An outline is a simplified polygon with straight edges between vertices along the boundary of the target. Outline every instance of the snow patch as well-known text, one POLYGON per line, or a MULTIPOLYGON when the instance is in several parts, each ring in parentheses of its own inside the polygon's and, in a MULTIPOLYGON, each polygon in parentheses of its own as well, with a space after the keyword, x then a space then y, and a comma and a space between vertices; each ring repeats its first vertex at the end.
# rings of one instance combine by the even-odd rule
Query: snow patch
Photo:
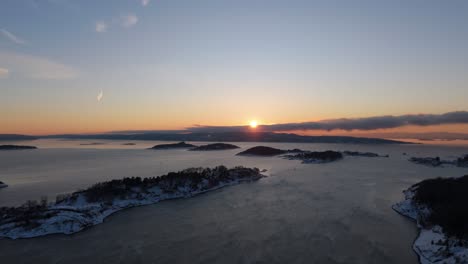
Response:
POLYGON ((463 244, 461 240, 454 237, 449 237, 445 234, 440 226, 436 225, 429 228, 424 227, 422 223, 430 214, 430 209, 425 206, 416 204, 413 200, 414 195, 417 187, 412 187, 404 192, 406 199, 392 206, 393 209, 399 213, 416 221, 417 225, 420 230, 419 236, 415 241, 413 245, 413 249, 417 254, 421 264, 445 264, 468 263, 468 248, 462 246, 463 244))

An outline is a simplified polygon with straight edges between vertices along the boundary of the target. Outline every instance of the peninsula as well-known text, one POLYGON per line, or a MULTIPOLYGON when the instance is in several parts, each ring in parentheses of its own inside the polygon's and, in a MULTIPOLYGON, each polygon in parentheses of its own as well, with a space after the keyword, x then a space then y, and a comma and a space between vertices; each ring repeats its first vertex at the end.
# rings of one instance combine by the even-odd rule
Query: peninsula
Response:
POLYGON ((162 176, 147 178, 134 177, 98 183, 84 190, 67 195, 59 195, 54 203, 48 203, 46 197, 39 202, 30 201, 19 207, 0 207, 0 236, 13 239, 22 238, 28 238, 58 233, 71 234, 100 223, 107 217, 113 213, 131 207, 151 204, 170 199, 185 198, 224 187, 245 182, 252 182, 264 177, 257 168, 236 167, 229 169, 223 166, 212 168, 192 168, 177 172, 172 172, 162 176))

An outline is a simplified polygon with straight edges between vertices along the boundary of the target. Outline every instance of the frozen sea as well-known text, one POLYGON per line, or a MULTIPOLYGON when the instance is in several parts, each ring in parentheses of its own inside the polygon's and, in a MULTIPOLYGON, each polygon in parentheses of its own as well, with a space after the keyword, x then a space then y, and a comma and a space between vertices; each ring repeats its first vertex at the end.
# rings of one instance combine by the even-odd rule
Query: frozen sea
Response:
POLYGON ((38 150, 0 151, 0 180, 10 185, 0 190, 0 206, 19 205, 29 199, 38 199, 45 195, 53 199, 58 194, 72 192, 101 181, 131 176, 149 177, 193 167, 224 165, 229 167, 239 165, 267 169, 268 177, 256 182, 229 187, 187 199, 174 200, 122 211, 111 216, 103 223, 73 235, 52 235, 38 238, 14 240, 0 239, 0 263, 6 263, 310 263, 418 263, 417 256, 412 250, 412 244, 418 233, 416 226, 412 221, 399 215, 391 209, 391 205, 403 199, 401 191, 413 184, 427 178, 462 176, 468 174, 468 168, 432 168, 407 162, 410 156, 438 156, 451 159, 468 153, 468 145, 376 145, 277 143, 234 143, 242 149, 221 151, 195 152, 183 150, 145 150, 153 145, 166 142, 147 141, 63 140, 41 140, 14 143, 39 146, 38 150), (343 160, 327 164, 302 164, 298 161, 285 160, 277 157, 241 157, 234 154, 256 145, 264 145, 286 149, 371 151, 381 154, 389 154, 390 158, 347 157, 343 160), (104 143, 99 145, 80 145, 89 143, 104 143), (136 145, 122 145, 131 142, 136 145))

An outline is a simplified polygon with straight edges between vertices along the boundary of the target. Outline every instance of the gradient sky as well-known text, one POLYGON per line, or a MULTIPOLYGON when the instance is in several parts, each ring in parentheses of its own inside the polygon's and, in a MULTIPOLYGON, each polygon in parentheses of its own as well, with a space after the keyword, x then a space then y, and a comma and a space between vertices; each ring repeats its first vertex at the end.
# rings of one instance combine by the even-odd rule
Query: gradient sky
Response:
MULTIPOLYGON (((388 1, 236 0, 111 0, 107 1, 75 0, 2 0, 0 7, 0 133, 47 134, 143 129, 181 129, 195 124, 225 126, 246 124, 253 119, 265 124, 311 121, 325 119, 425 113, 438 114, 453 111, 468 110, 468 1, 388 1), (102 90, 103 97, 96 100, 102 90)), ((467 131, 467 125, 450 129, 459 132, 467 131)))

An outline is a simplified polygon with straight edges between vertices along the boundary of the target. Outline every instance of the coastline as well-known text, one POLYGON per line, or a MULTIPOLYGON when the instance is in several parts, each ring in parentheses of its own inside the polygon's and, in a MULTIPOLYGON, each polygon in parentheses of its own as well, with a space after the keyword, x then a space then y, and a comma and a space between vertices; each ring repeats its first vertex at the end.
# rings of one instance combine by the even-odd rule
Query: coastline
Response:
POLYGON ((454 237, 449 237, 443 232, 442 227, 435 225, 429 228, 424 227, 423 223, 431 211, 427 206, 416 204, 413 199, 417 186, 413 186, 403 192, 405 196, 404 200, 393 205, 392 209, 401 215, 409 218, 416 222, 417 227, 419 231, 418 237, 413 241, 413 250, 418 256, 419 262, 422 264, 441 263, 448 264, 463 263, 459 260, 468 259, 468 248, 461 246, 461 240, 454 237))
POLYGON ((53 204, 46 205, 40 213, 36 213, 40 218, 31 223, 24 224, 21 218, 25 215, 2 219, 4 223, 0 222, 0 237, 13 239, 38 237, 53 234, 72 234, 101 223, 109 216, 116 212, 129 208, 157 203, 166 200, 192 197, 196 195, 230 186, 236 185, 245 182, 250 182, 258 180, 266 176, 260 173, 257 169, 253 169, 238 167, 225 171, 227 177, 217 176, 224 172, 218 168, 213 169, 213 173, 202 178, 198 184, 194 187, 193 182, 189 181, 184 182, 183 185, 168 191, 165 185, 167 181, 174 181, 177 179, 161 180, 160 184, 146 189, 142 187, 136 187, 132 186, 128 198, 124 199, 114 196, 111 201, 105 200, 90 202, 87 196, 87 190, 76 192, 72 194, 60 201, 53 204), (213 178, 222 178, 213 185, 213 178))

